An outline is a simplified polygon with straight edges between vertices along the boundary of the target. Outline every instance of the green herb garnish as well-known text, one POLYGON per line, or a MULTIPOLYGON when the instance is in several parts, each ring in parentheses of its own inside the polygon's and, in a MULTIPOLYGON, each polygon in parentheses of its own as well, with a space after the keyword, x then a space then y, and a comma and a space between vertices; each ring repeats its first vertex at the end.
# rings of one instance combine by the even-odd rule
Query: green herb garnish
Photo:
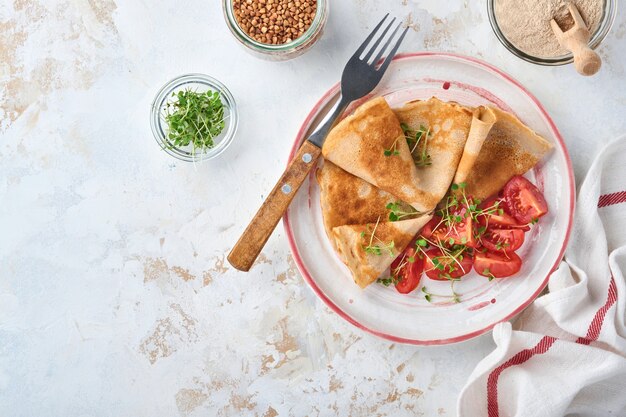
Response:
POLYGON ((421 291, 421 292, 425 294, 425 296, 424 296, 427 302, 428 300, 429 304, 431 302, 432 294, 430 294, 427 290, 425 286, 422 286, 421 291))
POLYGON ((433 297, 441 298, 446 299, 451 299, 455 303, 461 303, 460 295, 454 291, 454 283, 458 281, 458 279, 451 281, 451 285, 452 295, 443 295, 431 293, 427 290, 425 286, 422 286, 421 291, 424 295, 425 300, 431 304, 433 297))
POLYGON ((203 151, 214 147, 214 140, 223 130, 225 126, 224 113, 224 107, 218 92, 213 91, 199 92, 191 89, 187 89, 172 93, 172 99, 165 104, 163 116, 168 126, 167 137, 173 146, 180 147, 193 146, 193 153, 197 150, 203 151))
POLYGON ((376 281, 379 283, 387 287, 394 285, 394 286, 398 284, 400 280, 397 276, 389 276, 391 277, 384 278, 380 278, 376 281))
POLYGON ((397 149, 397 138, 392 145, 392 147, 388 149, 384 149, 384 156, 400 155, 398 154, 400 153, 397 149))
POLYGON ((452 298, 453 302, 456 303, 461 303, 460 294, 456 293, 454 289, 454 284, 460 280, 461 279, 455 279, 450 281, 451 286, 452 298))
POLYGON ((419 130, 414 131, 407 125, 402 122, 401 126, 415 163, 417 167, 422 167, 431 165, 431 158, 427 151, 428 140, 432 135, 431 129, 421 124, 419 130))
MULTIPOLYGON (((394 255, 395 242, 393 241, 386 243, 376 236, 375 233, 378 227, 380 221, 380 217, 379 217, 372 231, 370 233, 368 225, 368 231, 370 235, 369 241, 367 245, 362 245, 362 249, 369 254, 373 254, 378 256, 382 255, 383 251, 387 251, 391 257, 394 255)), ((361 238, 365 238, 367 232, 361 232, 361 238)))
POLYGON ((407 205, 409 211, 406 211, 403 204, 399 202, 394 202, 396 203, 391 203, 387 204, 386 209, 390 211, 388 219, 392 222, 394 222, 402 219, 406 217, 415 215, 420 213, 412 207, 407 205))
MULTIPOLYGON (((422 124, 419 129, 420 130, 414 131, 405 123, 401 123, 401 127, 413 158, 416 166, 421 167, 431 165, 431 158, 427 151, 428 138, 432 136, 432 132, 422 124)), ((389 149, 384 149, 384 154, 386 157, 399 155, 400 153, 397 147, 399 138, 396 138, 389 149)))
POLYGON ((485 275, 487 276, 489 281, 491 281, 496 277, 491 273, 489 268, 484 268, 483 271, 483 275, 485 275))

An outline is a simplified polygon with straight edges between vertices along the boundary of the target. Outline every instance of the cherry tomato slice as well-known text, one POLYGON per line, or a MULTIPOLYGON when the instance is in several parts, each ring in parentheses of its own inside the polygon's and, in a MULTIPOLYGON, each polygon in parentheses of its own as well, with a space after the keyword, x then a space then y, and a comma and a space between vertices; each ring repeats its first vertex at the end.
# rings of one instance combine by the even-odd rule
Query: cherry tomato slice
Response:
POLYGON ((503 228, 518 228, 526 231, 530 230, 527 224, 519 224, 515 218, 506 213, 507 208, 503 200, 499 198, 492 197, 479 204, 479 209, 486 210, 495 206, 499 201, 498 208, 503 210, 496 210, 492 213, 477 216, 478 222, 482 227, 503 228))
POLYGON ((445 281, 462 277, 471 271, 473 261, 471 256, 466 252, 457 258, 458 263, 449 257, 444 256, 444 255, 439 248, 432 248, 426 252, 426 255, 424 259, 424 270, 429 278, 436 280, 445 281))
POLYGON ((515 176, 506 184, 503 190, 504 201, 509 213, 520 223, 527 224, 539 218, 548 212, 547 202, 537 187, 525 178, 521 176, 515 176))
POLYGON ((450 220, 450 224, 444 224, 439 228, 433 232, 433 239, 441 242, 441 244, 451 247, 455 245, 465 245, 471 248, 476 247, 476 239, 474 233, 474 221, 465 207, 463 207, 451 213, 450 220))
POLYGON ((391 265, 391 273, 399 278, 400 280, 395 286, 398 292, 403 294, 407 294, 413 291, 419 284, 423 270, 424 264, 423 258, 417 255, 414 246, 409 246, 404 252, 397 257, 391 265))
POLYGON ((422 229, 420 233, 420 235, 426 239, 430 239, 433 234, 435 228, 437 228, 442 225, 441 221, 441 217, 437 216, 433 216, 433 217, 422 229))
POLYGON ((507 253, 515 251, 521 247, 524 241, 525 232, 520 229, 504 229, 488 228, 484 235, 480 239, 483 247, 494 252, 502 252, 507 253))
POLYGON ((478 274, 488 277, 501 278, 512 276, 521 270, 522 261, 520 257, 514 252, 504 254, 487 251, 485 252, 476 252, 474 256, 474 268, 478 274))
POLYGON ((467 210, 462 209, 452 215, 458 217, 462 220, 454 223, 449 226, 445 226, 434 231, 433 238, 438 241, 447 246, 460 245, 465 245, 469 247, 476 247, 476 242, 475 238, 473 221, 471 216, 464 217, 467 210))

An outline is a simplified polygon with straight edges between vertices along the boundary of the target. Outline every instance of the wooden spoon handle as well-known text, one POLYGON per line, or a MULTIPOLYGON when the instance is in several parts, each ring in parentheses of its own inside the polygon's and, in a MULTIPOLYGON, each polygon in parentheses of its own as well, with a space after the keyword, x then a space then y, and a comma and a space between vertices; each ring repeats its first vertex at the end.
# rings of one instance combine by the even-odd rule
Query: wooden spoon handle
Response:
POLYGON ((227 258, 230 264, 237 269, 243 271, 248 271, 251 267, 302 184, 315 164, 321 153, 321 149, 309 141, 305 141, 296 155, 289 164, 287 168, 230 253, 227 258))

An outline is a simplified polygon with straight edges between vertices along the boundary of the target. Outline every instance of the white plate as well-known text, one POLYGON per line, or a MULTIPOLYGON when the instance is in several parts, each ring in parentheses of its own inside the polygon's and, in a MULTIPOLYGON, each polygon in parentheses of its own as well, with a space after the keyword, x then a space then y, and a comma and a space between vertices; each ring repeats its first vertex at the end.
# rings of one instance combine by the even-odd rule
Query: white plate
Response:
MULTIPOLYGON (((468 106, 492 105, 516 114, 523 122, 554 144, 555 149, 546 160, 525 175, 544 192, 550 211, 527 235, 525 244, 518 252, 524 261, 521 271, 514 277, 490 281, 472 272, 454 286, 462 300, 458 305, 437 297, 428 303, 419 289, 408 295, 399 294, 395 289, 374 284, 363 290, 354 284, 349 271, 337 257, 325 233, 319 200, 321 192, 312 173, 305 182, 285 215, 284 224, 294 258, 302 275, 318 296, 339 315, 361 329, 396 342, 430 345, 459 342, 487 332, 498 322, 509 320, 531 303, 546 286, 549 276, 558 265, 563 255, 572 223, 574 204, 574 182, 571 162, 563 141, 556 127, 537 99, 516 81, 495 67, 472 58, 442 53, 416 53, 397 56, 383 81, 370 97, 383 95, 392 107, 398 107, 410 100, 437 97, 444 101, 455 101, 468 106)), ((291 158, 310 129, 337 98, 339 87, 335 86, 315 106, 302 126, 291 153, 291 158)), ((450 283, 433 281, 423 276, 422 283, 434 294, 450 294, 450 283)))

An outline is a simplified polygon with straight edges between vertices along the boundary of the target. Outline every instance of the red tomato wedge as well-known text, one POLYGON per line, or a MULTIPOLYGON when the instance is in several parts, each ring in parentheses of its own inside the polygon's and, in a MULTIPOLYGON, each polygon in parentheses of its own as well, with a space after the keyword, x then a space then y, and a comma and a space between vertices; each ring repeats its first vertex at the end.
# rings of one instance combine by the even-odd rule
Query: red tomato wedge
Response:
POLYGON ((471 256, 467 253, 457 258, 458 263, 450 258, 444 255, 439 248, 434 248, 427 250, 424 262, 424 270, 429 278, 436 280, 445 281, 462 277, 471 271, 473 261, 471 256))
POLYGON ((438 226, 441 226, 441 217, 437 216, 433 216, 433 217, 422 229, 420 233, 420 235, 426 239, 430 239, 433 234, 433 233, 438 226))
POLYGON ((522 229, 504 229, 488 228, 484 235, 480 239, 482 246, 490 251, 507 253, 515 251, 521 247, 524 241, 525 233, 522 229))
POLYGON ((409 294, 419 286, 423 272, 432 280, 444 281, 457 280, 470 272, 472 268, 480 275, 491 278, 503 278, 513 276, 521 270, 523 260, 514 252, 522 247, 525 240, 525 232, 530 230, 529 223, 533 223, 548 212, 547 202, 538 188, 525 178, 519 175, 511 178, 500 193, 481 202, 463 194, 462 199, 451 195, 437 211, 442 217, 435 215, 422 229, 415 239, 391 265, 392 279, 386 278, 380 282, 388 286, 392 280, 398 293, 409 294))
POLYGON ((503 254, 486 251, 485 253, 476 252, 474 258, 474 268, 478 274, 488 277, 501 278, 512 276, 521 270, 522 261, 520 257, 514 252, 503 254))
POLYGON ((395 286, 398 292, 403 294, 407 294, 413 291, 419 284, 424 266, 424 262, 423 258, 417 255, 414 246, 411 245, 401 254, 397 257, 391 265, 391 273, 400 279, 398 283, 395 286))
POLYGON ((520 223, 527 224, 539 218, 548 212, 547 202, 538 188, 525 178, 521 176, 515 176, 506 184, 503 190, 504 201, 508 212, 520 223))
POLYGON ((479 204, 479 209, 486 210, 495 207, 498 202, 497 208, 502 210, 493 210, 493 213, 486 214, 477 216, 478 222, 482 227, 503 228, 518 228, 526 231, 530 230, 527 224, 519 224, 516 219, 511 216, 504 211, 506 209, 503 199, 492 197, 479 204))
POLYGON ((449 226, 444 226, 434 231, 433 238, 438 241, 447 246, 460 245, 465 245, 469 247, 476 247, 476 242, 473 227, 473 221, 471 216, 465 217, 466 210, 462 210, 453 215, 458 216, 463 220, 454 223, 449 226))

